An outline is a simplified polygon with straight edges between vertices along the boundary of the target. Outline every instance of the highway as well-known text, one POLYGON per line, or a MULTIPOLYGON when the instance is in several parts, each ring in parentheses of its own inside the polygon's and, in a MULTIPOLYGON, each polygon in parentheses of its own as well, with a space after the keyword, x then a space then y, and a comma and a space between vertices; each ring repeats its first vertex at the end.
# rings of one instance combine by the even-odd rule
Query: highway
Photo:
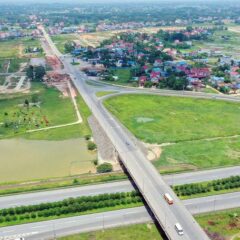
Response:
MULTIPOLYGON (((76 233, 87 232, 97 230, 101 230, 112 227, 125 226, 132 224, 143 223, 152 221, 152 219, 145 207, 134 208, 121 210, 74 217, 69 218, 65 218, 49 221, 19 225, 16 226, 0 228, 0 240, 4 240, 8 239, 11 240, 17 237, 25 237, 25 239, 37 240, 48 239, 56 237, 64 236, 76 233)), ((188 210, 193 214, 205 213, 205 212, 221 210, 231 208, 240 207, 240 192, 236 193, 233 193, 215 196, 187 200, 183 201, 188 210)))
POLYGON ((70 64, 70 61, 60 54, 43 27, 40 27, 43 33, 45 38, 49 45, 55 53, 62 61, 66 72, 72 76, 73 83, 89 107, 101 126, 105 131, 107 135, 112 142, 126 168, 154 214, 157 220, 166 234, 169 240, 177 240, 181 239, 188 240, 202 240, 209 239, 205 233, 182 203, 154 167, 148 160, 137 146, 133 138, 129 137, 130 135, 112 115, 108 112, 90 89, 85 82, 87 79, 85 75, 76 68, 70 64), (175 204, 170 206, 164 199, 163 196, 167 192, 170 194, 174 200, 175 204), (175 225, 178 221, 181 224, 184 230, 184 235, 180 236, 175 229, 175 225))
MULTIPOLYGON (((52 202, 59 201, 72 197, 89 196, 107 193, 122 192, 128 192, 134 189, 130 181, 126 180, 127 181, 121 181, 109 183, 68 188, 30 193, 20 194, 13 195, 0 197, 0 209, 7 208, 16 206, 31 205, 48 202, 52 202)), ((169 185, 176 185, 206 181, 214 180, 228 177, 233 176, 240 175, 240 166, 238 167, 233 167, 217 169, 201 171, 194 172, 169 175, 164 175, 163 178, 169 185)))

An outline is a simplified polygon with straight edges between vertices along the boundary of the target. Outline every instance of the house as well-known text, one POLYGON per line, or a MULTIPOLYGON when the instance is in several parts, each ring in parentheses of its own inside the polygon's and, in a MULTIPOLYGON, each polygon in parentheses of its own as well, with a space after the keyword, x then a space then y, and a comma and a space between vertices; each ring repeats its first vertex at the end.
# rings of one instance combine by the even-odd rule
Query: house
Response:
POLYGON ((192 69, 188 69, 184 72, 186 73, 188 77, 195 79, 201 79, 205 78, 210 77, 210 72, 208 68, 190 68, 192 69))
POLYGON ((139 86, 142 87, 143 87, 145 83, 147 80, 147 76, 141 76, 139 79, 139 86))
POLYGON ((147 73, 149 69, 150 68, 146 65, 145 64, 142 68, 143 72, 144 70, 146 74, 147 73))
POLYGON ((160 78, 160 73, 158 72, 151 72, 150 76, 151 82, 156 83, 158 83, 160 78))
POLYGON ((232 67, 230 71, 230 75, 231 79, 236 81, 240 81, 240 68, 235 66, 233 67, 232 67))
POLYGON ((157 67, 162 66, 162 62, 163 63, 161 59, 156 59, 153 65, 155 66, 153 67, 157 67))

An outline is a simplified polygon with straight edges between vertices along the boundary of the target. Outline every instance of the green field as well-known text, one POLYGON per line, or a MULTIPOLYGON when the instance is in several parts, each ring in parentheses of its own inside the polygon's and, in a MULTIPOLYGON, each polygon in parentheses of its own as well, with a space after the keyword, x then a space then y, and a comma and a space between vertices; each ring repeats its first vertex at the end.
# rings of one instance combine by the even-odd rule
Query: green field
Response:
POLYGON ((29 133, 23 134, 24 138, 28 139, 37 140, 62 140, 83 137, 87 135, 91 135, 91 130, 88 124, 87 118, 91 115, 91 113, 81 96, 78 96, 77 99, 78 106, 83 120, 84 121, 80 124, 69 126, 53 129, 49 129, 44 131, 40 131, 29 133))
MULTIPOLYGON (((150 239, 153 240, 162 240, 158 231, 155 225, 151 223, 146 224, 140 224, 128 226, 124 226, 116 228, 110 229, 106 229, 103 231, 98 231, 94 232, 86 233, 65 237, 59 238, 61 240, 108 240, 133 240, 131 239, 146 240, 150 239)), ((240 208, 221 212, 215 212, 213 213, 196 216, 196 218, 200 225, 207 231, 209 235, 211 240, 218 239, 226 239, 238 240, 240 236, 239 234, 240 220, 240 208)))
POLYGON ((217 137, 221 137, 235 135, 240 133, 239 116, 239 110, 240 104, 221 101, 175 97, 168 97, 149 95, 137 95, 131 94, 129 95, 124 95, 107 99, 104 103, 107 108, 115 115, 140 139, 145 142, 154 143, 159 143, 177 142, 217 137))
POLYGON ((240 136, 235 138, 228 138, 209 141, 205 140, 185 142, 179 143, 173 145, 162 147, 162 153, 159 159, 153 162, 153 163, 160 172, 164 173, 191 170, 207 169, 220 167, 233 166, 240 165, 240 136))
POLYGON ((29 61, 30 56, 37 57, 41 57, 45 55, 43 53, 31 54, 27 54, 25 53, 25 49, 29 47, 41 47, 40 41, 38 39, 34 39, 27 37, 24 38, 21 38, 17 39, 2 41, 0 43, 0 73, 2 72, 6 72, 6 70, 4 67, 4 63, 8 61, 10 61, 9 69, 9 72, 15 72, 19 70, 20 64, 20 63, 24 63, 29 61))
POLYGON ((51 36, 52 41, 53 41, 58 49, 61 53, 65 53, 65 49, 64 47, 65 43, 69 42, 70 40, 70 42, 74 40, 77 40, 77 37, 73 34, 62 34, 58 35, 55 35, 51 36))
POLYGON ((26 96, 23 94, 17 95, 14 98, 14 94, 10 99, 7 95, 6 97, 0 100, 0 109, 1 107, 0 122, 7 123, 10 127, 0 126, 0 137, 2 138, 15 135, 20 133, 25 133, 29 129, 34 129, 41 128, 63 124, 70 123, 76 121, 76 116, 73 105, 70 98, 63 98, 59 91, 53 88, 49 88, 42 84, 34 83, 31 90, 30 94, 26 96), (26 99, 31 103, 33 98, 33 96, 37 97, 38 102, 40 102, 39 107, 30 106, 29 108, 22 106, 26 99))
POLYGON ((238 123, 240 119, 239 114, 240 104, 221 101, 172 97, 167 97, 148 95, 123 95, 107 99, 104 103, 106 107, 124 123, 132 133, 141 140, 148 143, 155 143, 159 144, 166 143, 171 143, 173 144, 161 146, 161 157, 153 162, 156 168, 162 173, 168 173, 193 170, 205 169, 217 167, 240 165, 240 159, 240 126, 238 123))
POLYGON ((21 57, 22 53, 23 55, 24 53, 25 48, 30 47, 39 47, 41 46, 39 41, 38 39, 34 39, 27 37, 26 38, 22 38, 11 40, 1 41, 0 44, 0 58, 14 58, 21 57))
POLYGON ((61 240, 130 240, 134 239, 141 240, 148 240, 146 239, 155 240, 163 240, 154 224, 150 223, 146 224, 142 224, 126 226, 110 229, 105 229, 104 231, 100 231, 87 233, 80 234, 67 237, 59 238, 61 240))
POLYGON ((128 84, 131 79, 131 74, 130 69, 118 69, 113 71, 113 75, 118 77, 118 80, 115 81, 116 84, 128 84))

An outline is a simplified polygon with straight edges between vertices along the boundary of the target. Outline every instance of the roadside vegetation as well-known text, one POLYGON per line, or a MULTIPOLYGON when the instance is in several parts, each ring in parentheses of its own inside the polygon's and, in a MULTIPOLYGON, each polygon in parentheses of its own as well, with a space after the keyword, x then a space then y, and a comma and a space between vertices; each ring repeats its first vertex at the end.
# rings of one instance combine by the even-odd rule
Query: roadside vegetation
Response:
POLYGON ((66 188, 79 186, 83 186, 93 184, 98 184, 102 183, 118 181, 127 179, 126 175, 122 173, 109 173, 107 174, 100 174, 92 175, 88 174, 70 177, 50 179, 46 180, 40 180, 32 182, 21 182, 0 184, 0 196, 6 195, 23 193, 41 191, 58 189, 62 188, 66 188))
POLYGON ((153 223, 149 223, 145 224, 141 224, 126 226, 110 229, 106 229, 103 231, 97 231, 88 233, 84 233, 65 237, 59 238, 59 240, 87 240, 91 239, 104 240, 108 239, 109 240, 130 240, 134 239, 143 240, 149 239, 154 240, 162 240, 162 238, 159 233, 159 232, 156 227, 153 223))
POLYGON ((117 93, 117 91, 100 91, 96 93, 96 95, 97 97, 101 97, 112 94, 117 93))
MULTIPOLYGON (((211 213, 203 214, 196 216, 196 219, 199 223, 204 229, 207 233, 211 240, 225 240, 227 239, 238 240, 240 236, 239 234, 240 214, 240 208, 226 211, 222 211, 211 213)), ((141 224, 126 226, 119 227, 111 229, 106 229, 103 231, 98 231, 87 233, 83 233, 65 237, 59 238, 61 240, 87 240, 92 239, 103 240, 107 239, 122 240, 130 240, 135 238, 141 240, 149 239, 158 240, 162 240, 162 239, 155 225, 151 223, 144 223, 146 224, 141 224)))
POLYGON ((231 192, 238 191, 240 190, 240 176, 233 176, 231 177, 217 180, 199 183, 186 184, 182 185, 173 186, 173 189, 176 194, 182 199, 187 199, 191 198, 208 196, 213 195, 227 193, 231 192))
POLYGON ((240 208, 229 210, 228 210, 209 213, 196 216, 196 219, 198 222, 208 234, 211 240, 224 240, 229 239, 236 240, 240 239, 240 235, 239 231, 240 225, 240 208))
POLYGON ((50 203, 43 203, 36 205, 15 207, 6 209, 0 209, 0 226, 6 226, 19 224, 33 222, 37 222, 46 220, 50 220, 60 218, 100 212, 115 210, 125 208, 135 207, 143 204, 140 195, 135 191, 131 191, 133 192, 124 193, 102 194, 94 196, 87 196, 75 198, 71 198, 61 201, 50 203))

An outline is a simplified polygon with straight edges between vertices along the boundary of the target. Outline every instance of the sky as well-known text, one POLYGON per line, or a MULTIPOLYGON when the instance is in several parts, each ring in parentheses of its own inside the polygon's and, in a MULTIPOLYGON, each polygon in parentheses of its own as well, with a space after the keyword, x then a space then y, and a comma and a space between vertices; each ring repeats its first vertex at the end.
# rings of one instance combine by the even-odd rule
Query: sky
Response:
MULTIPOLYGON (((26 2, 31 3, 78 3, 85 2, 89 3, 90 2, 100 3, 109 2, 122 2, 120 3, 126 2, 130 2, 128 3, 135 2, 174 2, 199 2, 199 0, 8 0, 7 3, 11 2, 12 3, 22 3, 26 2)), ((211 2, 222 2, 222 0, 202 0, 200 1, 211 2)), ((0 3, 6 3, 6 0, 0 0, 0 3)), ((238 1, 238 0, 234 0, 236 1, 238 1)))

